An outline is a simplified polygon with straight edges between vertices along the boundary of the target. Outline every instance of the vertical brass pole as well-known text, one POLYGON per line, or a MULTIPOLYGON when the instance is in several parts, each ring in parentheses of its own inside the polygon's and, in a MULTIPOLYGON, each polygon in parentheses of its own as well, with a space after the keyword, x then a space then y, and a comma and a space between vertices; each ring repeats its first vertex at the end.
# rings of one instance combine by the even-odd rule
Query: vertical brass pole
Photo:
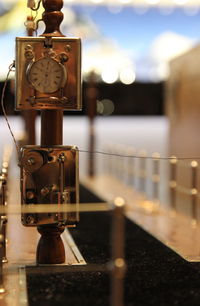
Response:
POLYGON ((128 169, 128 183, 132 188, 134 185, 135 179, 134 181, 135 161, 134 156, 135 152, 134 148, 130 148, 127 152, 130 157, 129 156, 127 165, 128 169))
POLYGON ((41 146, 45 146, 62 145, 63 143, 63 111, 61 110, 45 110, 41 111, 41 146))
POLYGON ((86 89, 85 95, 87 108, 87 115, 89 119, 89 145, 88 166, 88 174, 91 178, 95 175, 95 159, 94 152, 96 139, 95 138, 95 123, 94 125, 96 114, 97 106, 98 90, 96 82, 96 77, 94 72, 91 72, 89 76, 88 83, 86 89))
POLYGON ((197 187, 197 177, 198 165, 197 161, 193 160, 190 165, 191 167, 192 176, 191 179, 191 196, 192 214, 192 225, 196 225, 197 221, 197 198, 198 194, 197 187))
POLYGON ((112 174, 110 173, 111 171, 110 167, 109 152, 109 147, 107 144, 104 149, 104 150, 107 154, 104 155, 104 165, 103 169, 104 173, 108 174, 108 175, 112 174))
POLYGON ((3 239, 2 244, 1 242, 2 248, 2 263, 7 263, 8 261, 6 254, 6 231, 7 217, 5 215, 1 215, 1 220, 0 218, 1 226, 1 232, 3 239))
POLYGON ((116 175, 118 180, 123 181, 123 171, 124 173, 123 164, 123 146, 121 145, 116 145, 116 164, 115 162, 116 170, 116 175))
POLYGON ((178 162, 176 157, 175 156, 171 156, 170 161, 170 179, 169 183, 170 191, 170 199, 171 207, 174 212, 176 211, 176 193, 177 181, 176 183, 177 175, 177 162, 178 162))
POLYGON ((145 187, 146 171, 146 158, 147 154, 146 151, 140 151, 139 154, 139 190, 144 193, 145 193, 145 187))
MULTIPOLYGON (((36 259, 38 264, 57 264, 65 262, 65 251, 63 243, 60 234, 64 231, 64 227, 52 226, 38 226, 38 230, 41 235, 38 245, 36 259)), ((63 137, 63 110, 43 110, 41 113, 41 146, 45 146, 50 147, 57 145, 62 145, 63 137)), ((42 0, 42 3, 45 10, 42 16, 46 27, 44 32, 41 36, 50 37, 59 37, 64 35, 60 31, 60 25, 63 19, 63 14, 61 10, 63 6, 63 0, 42 0)))
POLYGON ((1 230, 0 233, 0 294, 6 293, 4 292, 6 291, 4 285, 3 270, 3 261, 2 263, 3 255, 3 245, 4 237, 1 233, 1 230))
POLYGON ((154 153, 152 154, 153 170, 152 178, 153 188, 153 199, 159 201, 159 190, 160 174, 160 154, 158 153, 154 153))
MULTIPOLYGON (((7 218, 4 214, 0 214, 0 225, 1 243, 1 254, 2 256, 0 260, 4 263, 8 262, 6 255, 6 230, 7 218)), ((7 183, 7 179, 5 173, 2 173, 0 176, 0 185, 1 199, 0 206, 4 207, 6 203, 6 193, 7 193, 6 189, 7 183)))
POLYGON ((113 144, 109 144, 108 152, 109 154, 107 158, 108 158, 108 165, 109 175, 115 177, 116 175, 115 163, 116 163, 114 154, 116 153, 115 150, 114 148, 113 150, 113 144))
POLYGON ((124 145, 120 145, 118 153, 120 155, 119 158, 118 162, 119 170, 119 178, 122 183, 125 183, 126 177, 126 173, 127 175, 125 167, 125 161, 124 157, 125 153, 125 147, 124 145))
POLYGON ((111 168, 111 175, 116 178, 117 178, 118 174, 118 168, 117 170, 118 161, 117 150, 116 145, 112 145, 110 152, 111 156, 110 154, 111 168))
MULTIPOLYGON (((3 158, 1 174, 0 176, 1 196, 0 205, 4 207, 7 205, 7 189, 8 177, 9 165, 11 153, 11 149, 8 145, 8 147, 5 147, 3 154, 3 158)), ((6 244, 7 220, 7 216, 4 214, 0 216, 1 217, 0 222, 1 220, 1 231, 2 237, 4 237, 3 241, 1 242, 2 248, 2 261, 3 263, 7 263, 8 262, 6 252, 6 244)))
MULTIPOLYGON (((4 285, 3 268, 3 263, 9 262, 8 261, 6 257, 6 231, 7 217, 4 213, 0 213, 0 294, 2 294, 6 292, 4 285)), ((3 160, 0 178, 0 190, 1 196, 0 201, 0 205, 2 208, 6 205, 7 195, 7 184, 8 174, 9 162, 11 151, 8 146, 8 148, 6 148, 3 154, 3 160)))
POLYGON ((124 306, 124 280, 126 269, 126 265, 124 257, 124 242, 125 238, 124 227, 124 211, 125 203, 124 199, 119 197, 114 200, 113 218, 112 225, 112 234, 111 238, 112 246, 112 251, 111 274, 111 306, 124 306))
MULTIPOLYGON (((24 119, 25 130, 26 136, 26 140, 25 138, 26 143, 24 144, 33 145, 36 143, 36 140, 35 123, 37 112, 36 110, 24 110, 22 113, 22 115, 24 119)), ((29 36, 33 36, 33 23, 34 23, 33 18, 32 16, 28 16, 27 19, 27 35, 29 36), (29 26, 29 24, 32 25, 32 26, 29 26)))

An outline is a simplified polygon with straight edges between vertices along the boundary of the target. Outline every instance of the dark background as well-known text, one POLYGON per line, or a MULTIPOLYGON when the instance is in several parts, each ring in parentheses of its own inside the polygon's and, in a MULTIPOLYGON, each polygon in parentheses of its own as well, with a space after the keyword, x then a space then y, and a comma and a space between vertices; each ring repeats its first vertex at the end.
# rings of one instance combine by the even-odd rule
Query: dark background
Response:
MULTIPOLYGON (((162 82, 158 83, 144 83, 136 82, 130 85, 125 85, 121 82, 117 82, 113 84, 100 83, 96 83, 96 86, 99 93, 98 96, 98 100, 108 99, 113 101, 115 107, 112 115, 150 115, 163 115, 164 93, 163 95, 164 85, 162 82)), ((14 111, 14 103, 13 84, 9 81, 6 88, 4 102, 5 107, 8 115, 18 115, 21 113, 14 111)), ((87 106, 85 94, 85 90, 88 85, 86 82, 83 82, 83 91, 82 95, 83 99, 83 110, 80 112, 74 112, 65 111, 65 114, 76 115, 85 115, 87 112, 87 106)), ((0 86, 0 95, 2 92, 3 84, 1 81, 0 86)), ((0 111, 1 115, 2 115, 2 110, 0 111)))

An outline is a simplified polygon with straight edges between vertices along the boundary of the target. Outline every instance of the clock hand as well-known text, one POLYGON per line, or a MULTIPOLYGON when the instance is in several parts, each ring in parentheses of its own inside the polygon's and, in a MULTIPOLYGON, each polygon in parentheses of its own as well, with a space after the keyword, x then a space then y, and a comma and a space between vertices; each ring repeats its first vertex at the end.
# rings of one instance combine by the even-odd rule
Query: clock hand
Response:
POLYGON ((49 71, 50 62, 48 61, 47 63, 46 72, 50 72, 49 71))

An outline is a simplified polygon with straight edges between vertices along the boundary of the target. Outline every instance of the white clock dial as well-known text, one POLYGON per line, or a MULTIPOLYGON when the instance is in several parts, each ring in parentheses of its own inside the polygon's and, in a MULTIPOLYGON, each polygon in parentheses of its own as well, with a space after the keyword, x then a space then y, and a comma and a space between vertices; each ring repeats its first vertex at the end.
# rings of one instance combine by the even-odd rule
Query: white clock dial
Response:
POLYGON ((66 74, 65 67, 57 61, 53 59, 48 57, 44 57, 31 64, 28 68, 27 72, 28 78, 28 80, 35 89, 41 93, 47 93, 47 94, 55 92, 62 88, 66 82, 66 74))

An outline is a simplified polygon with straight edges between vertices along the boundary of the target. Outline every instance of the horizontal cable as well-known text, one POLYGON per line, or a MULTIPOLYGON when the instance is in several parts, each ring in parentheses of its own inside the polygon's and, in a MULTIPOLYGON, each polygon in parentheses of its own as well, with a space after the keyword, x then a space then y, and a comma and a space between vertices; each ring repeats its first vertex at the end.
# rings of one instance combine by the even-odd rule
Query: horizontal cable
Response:
POLYGON ((98 154, 102 155, 111 156, 121 157, 137 159, 141 159, 158 160, 192 160, 200 160, 200 157, 177 157, 173 156, 169 157, 159 157, 136 155, 128 155, 116 153, 112 153, 101 151, 93 151, 78 149, 79 152, 82 153, 98 154))

